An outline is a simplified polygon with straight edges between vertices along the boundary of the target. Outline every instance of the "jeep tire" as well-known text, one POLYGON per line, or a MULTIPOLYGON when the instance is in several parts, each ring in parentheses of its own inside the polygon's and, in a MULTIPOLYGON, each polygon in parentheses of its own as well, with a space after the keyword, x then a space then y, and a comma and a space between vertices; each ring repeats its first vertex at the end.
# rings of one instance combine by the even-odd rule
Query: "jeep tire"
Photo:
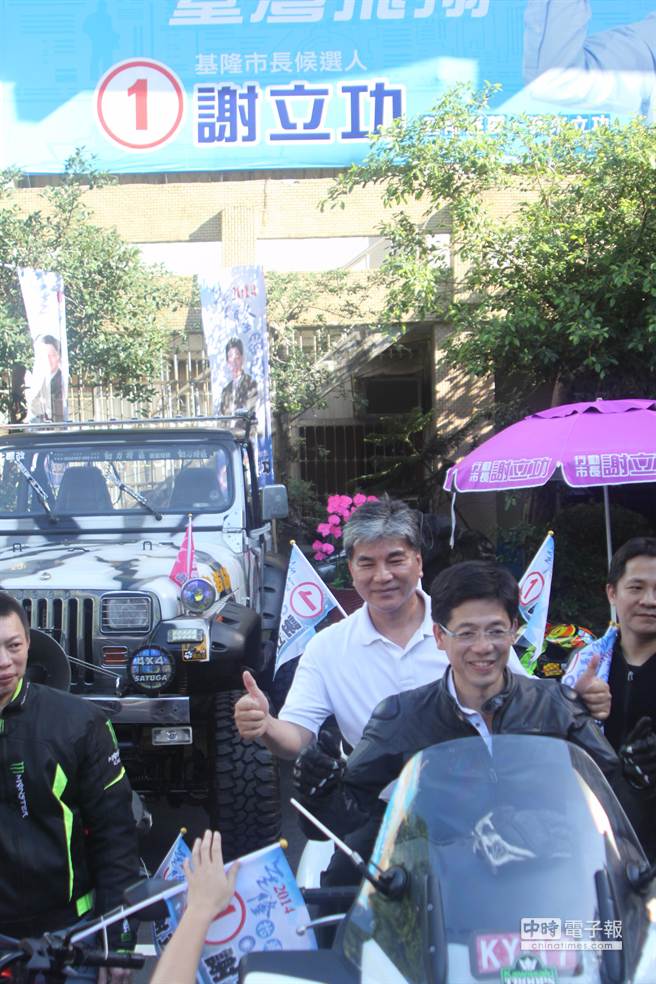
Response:
POLYGON ((229 860, 274 842, 280 837, 281 819, 279 777, 276 759, 260 741, 242 741, 234 722, 234 704, 243 694, 239 691, 228 691, 216 694, 214 698, 214 720, 210 728, 210 768, 208 806, 211 828, 220 830, 224 860, 229 860))

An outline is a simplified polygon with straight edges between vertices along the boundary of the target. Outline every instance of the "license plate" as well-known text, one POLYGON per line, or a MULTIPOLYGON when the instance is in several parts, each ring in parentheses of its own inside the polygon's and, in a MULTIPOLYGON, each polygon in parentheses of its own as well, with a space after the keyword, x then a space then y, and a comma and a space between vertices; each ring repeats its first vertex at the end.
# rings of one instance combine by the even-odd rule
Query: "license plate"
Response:
MULTIPOLYGON (((489 933, 476 935, 473 940, 471 954, 471 964, 473 973, 479 977, 495 976, 498 980, 501 971, 505 969, 514 969, 517 961, 522 955, 519 933, 489 933)), ((578 972, 580 963, 580 953, 571 950, 553 951, 530 951, 530 955, 537 957, 543 968, 551 968, 566 975, 573 975, 578 972)), ((558 978, 544 977, 545 981, 558 978)), ((507 981, 514 981, 510 976, 507 981)))

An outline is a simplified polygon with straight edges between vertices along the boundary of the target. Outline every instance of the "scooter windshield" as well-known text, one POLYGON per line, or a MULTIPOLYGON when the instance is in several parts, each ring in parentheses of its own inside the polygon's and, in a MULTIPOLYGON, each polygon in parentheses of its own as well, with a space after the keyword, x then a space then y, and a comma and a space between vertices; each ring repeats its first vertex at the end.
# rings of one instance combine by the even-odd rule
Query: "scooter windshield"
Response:
POLYGON ((407 890, 392 900, 365 882, 345 926, 342 943, 346 957, 359 968, 362 981, 466 982, 504 981, 516 984, 572 980, 573 984, 600 980, 601 963, 622 981, 632 947, 621 949, 628 928, 645 922, 644 908, 630 892, 625 873, 626 864, 645 860, 635 833, 598 767, 584 751, 561 740, 545 736, 493 736, 490 750, 480 738, 462 739, 429 748, 417 754, 405 767, 387 809, 372 857, 381 870, 400 864, 409 875, 407 890))

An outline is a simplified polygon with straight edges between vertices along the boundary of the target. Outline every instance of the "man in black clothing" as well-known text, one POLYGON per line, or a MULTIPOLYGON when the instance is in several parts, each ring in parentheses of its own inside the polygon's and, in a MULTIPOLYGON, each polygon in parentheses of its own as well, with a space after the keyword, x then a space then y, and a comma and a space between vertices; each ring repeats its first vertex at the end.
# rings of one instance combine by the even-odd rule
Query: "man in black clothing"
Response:
POLYGON ((582 747, 593 757, 610 782, 640 833, 646 818, 644 794, 631 788, 623 777, 623 765, 576 694, 556 681, 546 681, 512 675, 506 668, 510 646, 517 630, 518 586, 513 576, 495 564, 474 561, 459 564, 440 573, 432 586, 431 597, 434 632, 438 647, 447 653, 450 666, 442 680, 386 699, 376 708, 346 766, 341 782, 322 798, 325 787, 309 787, 315 794, 305 797, 309 807, 341 835, 368 826, 373 833, 372 813, 380 819, 379 793, 398 776, 405 762, 421 749, 456 738, 479 735, 487 744, 493 734, 536 734, 564 738, 582 747))
MULTIPOLYGON (((0 882, 0 932, 17 938, 71 926, 81 918, 113 908, 121 902, 123 890, 139 878, 136 830, 131 807, 131 793, 112 727, 100 711, 82 698, 25 680, 29 643, 29 625, 21 604, 9 595, 0 592, 0 855, 3 867, 0 882)), ((130 980, 128 970, 102 968, 98 979, 116 984, 130 980)), ((111 935, 111 947, 127 947, 133 942, 129 927, 126 923, 111 935)), ((94 979, 92 972, 82 979, 94 979)))
POLYGON ((612 701, 610 716, 605 723, 605 734, 612 746, 631 760, 634 768, 632 779, 636 784, 656 789, 656 737, 652 731, 656 721, 656 538, 638 537, 630 540, 617 550, 611 561, 608 578, 607 593, 609 600, 616 608, 620 631, 613 653, 609 679, 612 701))

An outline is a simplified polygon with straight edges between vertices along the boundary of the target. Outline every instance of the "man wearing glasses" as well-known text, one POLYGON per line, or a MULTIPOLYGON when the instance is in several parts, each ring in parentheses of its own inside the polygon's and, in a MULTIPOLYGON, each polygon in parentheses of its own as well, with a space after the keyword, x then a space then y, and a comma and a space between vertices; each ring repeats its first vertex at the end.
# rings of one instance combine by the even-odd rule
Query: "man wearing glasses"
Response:
MULTIPOLYGON (((490 747, 492 734, 539 734, 566 739, 586 750, 595 759, 639 828, 643 819, 643 806, 623 779, 623 765, 576 693, 560 683, 516 675, 507 669, 511 643, 517 630, 519 594, 517 582, 509 572, 494 563, 471 561, 446 569, 435 579, 430 593, 433 631, 438 648, 446 653, 449 665, 443 677, 435 682, 386 698, 377 706, 347 764, 341 782, 322 797, 323 788, 304 789, 306 804, 339 834, 366 830, 373 836, 382 813, 379 793, 398 776, 404 764, 419 750, 445 741, 478 735, 490 747)), ((302 755, 296 774, 303 772, 302 755)))

